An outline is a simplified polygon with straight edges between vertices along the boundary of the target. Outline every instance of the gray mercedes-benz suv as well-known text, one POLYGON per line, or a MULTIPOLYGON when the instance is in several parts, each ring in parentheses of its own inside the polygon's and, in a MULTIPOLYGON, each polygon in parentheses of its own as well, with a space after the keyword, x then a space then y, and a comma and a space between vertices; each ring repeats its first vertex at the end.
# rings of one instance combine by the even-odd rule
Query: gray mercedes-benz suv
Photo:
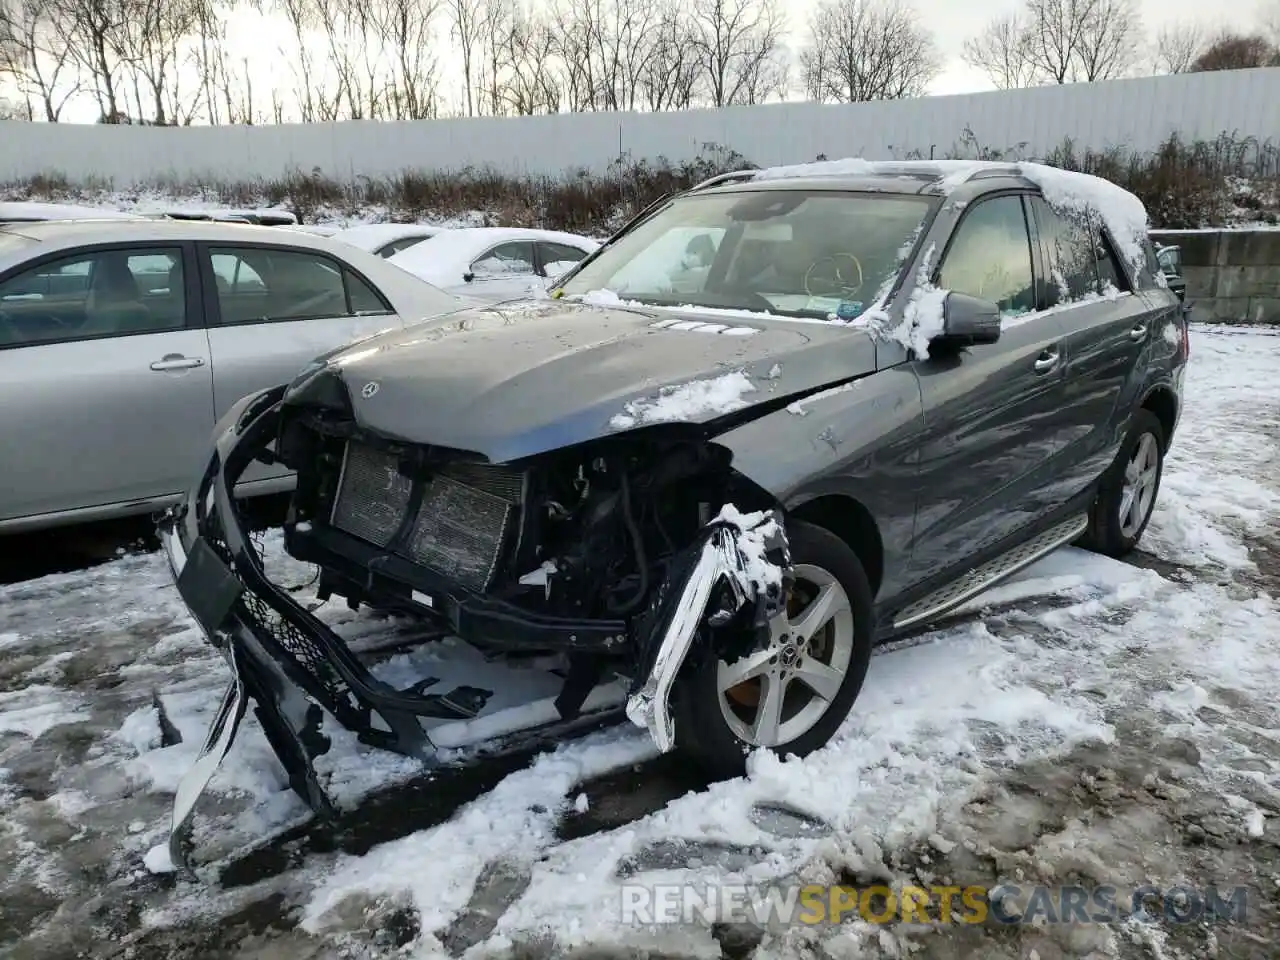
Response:
POLYGON ((1074 541, 1115 556, 1132 549, 1149 521, 1179 415, 1188 344, 1185 316, 1158 267, 1141 202, 1107 181, 1030 164, 849 162, 726 175, 651 207, 570 272, 550 299, 486 307, 379 335, 317 360, 289 384, 245 398, 220 423, 206 473, 161 527, 183 598, 236 673, 208 747, 224 751, 249 696, 297 789, 319 812, 329 808, 312 760, 323 748, 316 704, 372 744, 431 760, 522 735, 550 736, 614 712, 647 729, 661 749, 680 748, 714 771, 733 775, 755 747, 802 756, 830 740, 860 693, 873 644, 930 623, 1049 552, 1074 541), (411 614, 499 660, 547 662, 547 684, 525 701, 494 681, 390 687, 335 633, 269 578, 229 491, 255 458, 280 461, 299 476, 284 534, 288 553, 319 568, 319 594, 411 614))

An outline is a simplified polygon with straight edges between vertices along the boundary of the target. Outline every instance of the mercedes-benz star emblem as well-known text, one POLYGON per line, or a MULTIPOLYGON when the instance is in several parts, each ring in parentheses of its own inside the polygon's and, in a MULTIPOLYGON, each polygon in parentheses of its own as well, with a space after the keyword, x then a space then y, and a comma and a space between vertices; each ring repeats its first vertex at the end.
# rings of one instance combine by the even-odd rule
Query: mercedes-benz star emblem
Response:
POLYGON ((366 399, 373 397, 379 391, 379 384, 375 381, 366 383, 361 392, 362 396, 366 399))

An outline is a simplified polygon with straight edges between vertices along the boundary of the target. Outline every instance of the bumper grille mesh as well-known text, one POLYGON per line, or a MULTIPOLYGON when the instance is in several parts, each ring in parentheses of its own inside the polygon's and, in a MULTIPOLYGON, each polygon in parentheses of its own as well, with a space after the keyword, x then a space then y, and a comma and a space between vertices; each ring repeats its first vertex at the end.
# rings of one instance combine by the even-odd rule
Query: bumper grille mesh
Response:
MULTIPOLYGON (((458 462, 447 464, 427 482, 419 508, 402 555, 467 588, 481 592, 490 585, 522 496, 523 476, 520 472, 487 464, 458 462)), ((361 443, 348 443, 339 490, 331 520, 334 527, 380 547, 387 547, 409 508, 412 482, 398 474, 396 457, 361 443)))
POLYGON ((510 501, 443 476, 437 476, 428 486, 409 541, 409 553, 414 560, 473 590, 481 590, 486 587, 499 560, 513 506, 510 501))
POLYGON ((399 525, 408 507, 413 482, 398 472, 398 457, 366 445, 348 444, 343 464, 341 479, 331 521, 335 527, 381 547, 386 547, 399 525))

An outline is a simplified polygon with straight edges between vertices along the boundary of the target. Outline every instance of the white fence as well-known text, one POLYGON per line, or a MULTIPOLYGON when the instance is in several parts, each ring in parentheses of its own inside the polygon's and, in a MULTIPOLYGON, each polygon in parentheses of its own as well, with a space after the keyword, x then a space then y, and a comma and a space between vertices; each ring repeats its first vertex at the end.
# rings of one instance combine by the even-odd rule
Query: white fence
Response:
POLYGON ((796 103, 663 113, 598 113, 399 122, 355 121, 271 126, 171 128, 0 122, 0 184, 58 171, 75 182, 104 178, 121 187, 167 177, 188 180, 242 181, 316 170, 336 179, 386 176, 410 169, 457 170, 470 166, 520 173, 557 175, 580 169, 601 172, 621 156, 678 161, 696 157, 708 143, 731 148, 760 165, 852 156, 899 159, 911 151, 941 156, 958 146, 967 128, 984 148, 1017 149, 1024 158, 1040 157, 1070 136, 1078 147, 1152 149, 1176 131, 1186 139, 1214 139, 1224 132, 1263 140, 1280 139, 1280 67, 1181 75, 897 101, 834 105, 796 103))

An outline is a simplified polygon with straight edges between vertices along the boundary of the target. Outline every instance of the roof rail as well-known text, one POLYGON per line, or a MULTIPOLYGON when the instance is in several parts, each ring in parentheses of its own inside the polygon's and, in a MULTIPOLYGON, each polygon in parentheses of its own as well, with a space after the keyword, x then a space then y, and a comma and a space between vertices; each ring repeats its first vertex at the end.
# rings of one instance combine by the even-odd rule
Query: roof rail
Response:
POLYGON ((1009 164, 996 167, 996 166, 976 170, 967 178, 967 182, 994 177, 1016 176, 1020 174, 1016 163, 1009 163, 1009 164))
POLYGON ((742 179, 753 179, 759 170, 740 170, 720 174, 707 179, 688 189, 691 192, 742 179))

